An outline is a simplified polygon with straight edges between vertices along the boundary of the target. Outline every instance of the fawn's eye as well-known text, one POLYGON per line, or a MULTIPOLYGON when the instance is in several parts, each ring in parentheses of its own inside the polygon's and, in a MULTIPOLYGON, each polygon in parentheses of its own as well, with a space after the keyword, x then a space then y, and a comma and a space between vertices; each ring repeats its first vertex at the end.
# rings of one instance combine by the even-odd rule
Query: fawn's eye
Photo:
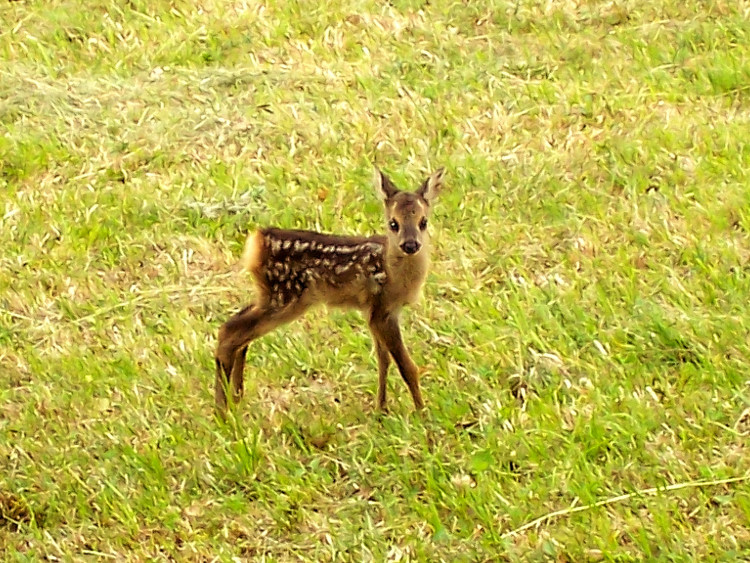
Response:
POLYGON ((392 219, 389 223, 389 227, 391 231, 396 232, 400 231, 399 230, 399 226, 398 222, 394 219, 392 219))
POLYGON ((428 222, 427 219, 428 218, 422 218, 419 224, 419 226, 420 230, 424 231, 427 227, 428 222))

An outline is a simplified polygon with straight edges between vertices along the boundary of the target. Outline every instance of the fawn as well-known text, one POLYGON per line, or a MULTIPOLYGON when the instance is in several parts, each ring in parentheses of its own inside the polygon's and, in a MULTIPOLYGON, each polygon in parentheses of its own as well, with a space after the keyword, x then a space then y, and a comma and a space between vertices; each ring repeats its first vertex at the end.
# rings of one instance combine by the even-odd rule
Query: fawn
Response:
POLYGON ((427 225, 431 206, 443 184, 444 172, 443 167, 428 177, 414 193, 400 191, 385 174, 375 169, 374 183, 384 202, 387 234, 369 237, 337 236, 308 231, 271 228, 257 230, 248 237, 241 265, 253 275, 258 299, 232 317, 220 327, 216 355, 215 401, 218 414, 224 416, 227 406, 227 391, 231 385, 232 402, 237 403, 243 394, 243 375, 247 348, 251 341, 300 316, 310 307, 318 304, 359 309, 366 315, 375 345, 379 371, 377 405, 379 410, 386 409, 386 377, 392 357, 411 393, 416 410, 424 407, 419 387, 418 372, 403 343, 399 326, 399 314, 402 306, 415 302, 428 272, 430 243, 427 225))

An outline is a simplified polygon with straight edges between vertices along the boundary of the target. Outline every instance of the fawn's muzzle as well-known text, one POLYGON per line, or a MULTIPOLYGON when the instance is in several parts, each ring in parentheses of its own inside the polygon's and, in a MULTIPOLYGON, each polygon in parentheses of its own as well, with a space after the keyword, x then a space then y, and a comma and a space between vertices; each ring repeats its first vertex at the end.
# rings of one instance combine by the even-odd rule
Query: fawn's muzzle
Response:
POLYGON ((404 253, 411 255, 419 251, 421 246, 419 242, 411 240, 413 241, 408 241, 401 244, 400 246, 404 253))

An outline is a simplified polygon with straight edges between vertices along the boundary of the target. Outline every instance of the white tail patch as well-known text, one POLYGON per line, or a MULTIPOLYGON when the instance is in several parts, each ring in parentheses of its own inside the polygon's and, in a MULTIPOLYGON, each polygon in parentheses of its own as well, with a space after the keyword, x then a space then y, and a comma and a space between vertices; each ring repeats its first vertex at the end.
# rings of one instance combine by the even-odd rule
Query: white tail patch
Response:
POLYGON ((242 269, 249 272, 254 271, 258 267, 260 262, 261 252, 263 245, 263 236, 258 230, 248 236, 240 263, 242 269))

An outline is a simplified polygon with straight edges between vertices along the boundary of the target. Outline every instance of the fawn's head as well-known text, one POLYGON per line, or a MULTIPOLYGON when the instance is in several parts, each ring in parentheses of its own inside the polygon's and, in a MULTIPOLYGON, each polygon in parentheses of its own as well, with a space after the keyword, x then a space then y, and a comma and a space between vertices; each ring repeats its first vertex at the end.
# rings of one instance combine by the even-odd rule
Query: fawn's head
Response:
POLYGON ((387 232, 389 247, 397 249, 405 255, 415 255, 429 243, 429 235, 427 230, 429 213, 432 204, 441 189, 444 175, 444 169, 440 168, 427 178, 415 192, 408 192, 400 191, 385 174, 376 168, 374 179, 375 187, 384 199, 387 232))

